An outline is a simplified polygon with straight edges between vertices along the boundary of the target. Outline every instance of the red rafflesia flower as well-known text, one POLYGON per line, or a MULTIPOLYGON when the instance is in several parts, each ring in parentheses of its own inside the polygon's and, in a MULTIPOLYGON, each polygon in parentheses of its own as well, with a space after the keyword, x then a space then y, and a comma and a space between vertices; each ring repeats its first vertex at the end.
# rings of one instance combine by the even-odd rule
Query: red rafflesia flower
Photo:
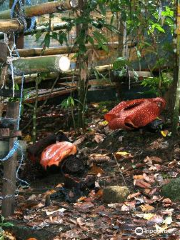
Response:
POLYGON ((47 168, 47 166, 51 166, 54 165, 58 166, 62 161, 65 158, 70 155, 72 155, 76 154, 77 150, 76 146, 73 144, 69 142, 65 141, 61 142, 59 142, 51 145, 45 148, 42 153, 41 156, 40 164, 44 167, 47 168))
POLYGON ((105 118, 108 122, 109 128, 114 129, 123 129, 132 130, 132 129, 146 126, 149 123, 156 119, 164 108, 166 104, 165 100, 163 98, 157 97, 158 98, 144 99, 137 99, 128 101, 124 101, 120 103, 104 116, 105 118))

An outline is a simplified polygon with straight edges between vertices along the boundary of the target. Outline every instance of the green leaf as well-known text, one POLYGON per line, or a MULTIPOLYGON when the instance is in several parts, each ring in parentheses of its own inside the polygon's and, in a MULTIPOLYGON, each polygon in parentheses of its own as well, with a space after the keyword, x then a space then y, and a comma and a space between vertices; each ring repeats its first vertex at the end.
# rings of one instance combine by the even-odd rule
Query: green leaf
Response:
POLYGON ((45 37, 42 43, 40 43, 45 45, 45 47, 49 48, 50 44, 50 35, 48 32, 45 36, 45 37))
POLYGON ((55 32, 53 32, 51 36, 53 39, 58 40, 58 34, 55 32))
POLYGON ((35 34, 35 36, 37 42, 42 35, 42 31, 41 33, 40 31, 35 34))
POLYGON ((88 42, 90 42, 94 47, 94 39, 90 36, 88 34, 88 42))

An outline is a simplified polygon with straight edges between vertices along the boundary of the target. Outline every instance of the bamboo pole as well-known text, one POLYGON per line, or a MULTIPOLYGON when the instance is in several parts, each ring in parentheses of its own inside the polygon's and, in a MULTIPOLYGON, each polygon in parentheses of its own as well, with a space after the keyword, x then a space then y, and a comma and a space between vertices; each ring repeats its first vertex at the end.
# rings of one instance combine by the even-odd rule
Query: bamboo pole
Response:
MULTIPOLYGON (((7 217, 13 214, 14 213, 15 199, 16 181, 16 177, 17 157, 17 153, 16 151, 12 157, 11 157, 6 161, 5 161, 3 166, 4 168, 3 182, 2 193, 3 197, 2 206, 2 215, 5 217, 7 217)), ((7 108, 7 112, 6 117, 9 118, 13 118, 17 119, 19 112, 19 103, 17 102, 9 102, 7 108)), ((10 138, 9 143, 9 149, 12 149, 15 141, 18 139, 16 138, 10 138)), ((15 130, 17 128, 17 124, 15 124, 14 127, 15 130)))
POLYGON ((0 20, 0 32, 4 32, 5 33, 19 31, 23 31, 24 27, 17 19, 13 19, 11 20, 0 20))
MULTIPOLYGON (((61 73, 61 81, 63 82, 68 81, 72 81, 72 76, 78 76, 79 70, 77 69, 73 69, 69 70, 67 72, 61 73), (64 77, 64 81, 63 79, 64 77)), ((112 65, 110 64, 111 65, 107 65, 99 66, 95 67, 96 71, 100 72, 98 73, 106 72, 112 69, 112 65)), ((25 83, 34 82, 38 75, 36 74, 33 74, 29 75, 25 75, 25 83)), ((46 77, 43 78, 43 81, 45 81, 53 79, 57 77, 59 73, 57 72, 50 72, 52 73, 48 73, 46 77)), ((21 82, 21 77, 19 76, 15 76, 15 82, 18 84, 22 83, 21 82)), ((90 69, 89 70, 90 72, 90 69)))
MULTIPOLYGON (((24 36, 36 34, 37 32, 41 32, 41 33, 49 31, 49 27, 45 26, 39 26, 34 29, 30 31, 24 32, 24 36)), ((51 31, 61 30, 63 29, 67 29, 68 25, 68 23, 66 22, 60 22, 62 23, 55 24, 53 25, 52 23, 51 31)), ((0 33, 0 40, 3 39, 4 39, 4 34, 2 33, 0 33)), ((25 29, 21 29, 19 30, 20 32, 24 30, 25 29)))
POLYGON ((18 75, 35 73, 50 72, 60 72, 60 71, 64 72, 68 70, 70 66, 70 62, 69 58, 65 56, 61 56, 57 55, 58 56, 44 56, 29 58, 20 58, 13 61, 14 71, 15 74, 18 75))
MULTIPOLYGON (((29 18, 30 17, 36 16, 40 16, 44 14, 49 14, 58 12, 73 9, 71 8, 76 8, 76 2, 75 0, 69 1, 70 0, 66 0, 62 1, 57 1, 44 3, 36 5, 30 6, 24 6, 23 9, 24 16, 29 18)), ((9 10, 4 11, 0 12, 0 19, 10 19, 11 17, 11 11, 9 10)))
MULTIPOLYGON (((20 57, 28 57, 44 55, 49 55, 64 54, 75 53, 79 51, 79 48, 72 46, 62 46, 58 48, 49 48, 45 49, 41 48, 27 49, 20 49, 18 50, 20 57)), ((115 43, 109 43, 107 44, 111 52, 111 49, 117 49, 118 47, 118 43, 114 42, 115 43)), ((85 46, 87 49, 91 49, 93 48, 92 45, 89 44, 85 46)), ((94 48, 98 50, 98 45, 95 45, 94 48)), ((100 50, 98 51, 102 51, 104 50, 100 50)), ((97 54, 98 56, 98 53, 97 54)))

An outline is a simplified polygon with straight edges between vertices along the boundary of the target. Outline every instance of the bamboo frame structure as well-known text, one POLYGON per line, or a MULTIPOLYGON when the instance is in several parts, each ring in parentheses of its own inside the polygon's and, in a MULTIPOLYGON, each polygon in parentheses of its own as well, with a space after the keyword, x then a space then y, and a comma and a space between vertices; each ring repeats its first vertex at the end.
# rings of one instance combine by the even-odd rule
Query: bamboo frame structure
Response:
MULTIPOLYGON (((76 8, 76 1, 72 0, 73 1, 66 0, 64 1, 57 1, 44 3, 36 5, 30 6, 24 6, 23 9, 24 17, 28 17, 29 18, 35 16, 40 16, 45 14, 49 14, 53 13, 60 12, 67 10, 71 10, 72 8, 76 8)), ((0 19, 10 19, 11 17, 11 11, 9 10, 5 10, 7 11, 0 12, 0 19)))

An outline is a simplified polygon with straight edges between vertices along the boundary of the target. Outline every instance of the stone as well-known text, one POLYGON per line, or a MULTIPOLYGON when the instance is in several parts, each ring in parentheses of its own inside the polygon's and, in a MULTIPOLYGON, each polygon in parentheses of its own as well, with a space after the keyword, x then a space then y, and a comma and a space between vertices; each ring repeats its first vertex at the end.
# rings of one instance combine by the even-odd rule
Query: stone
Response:
POLYGON ((129 189, 125 186, 109 186, 105 188, 104 187, 103 194, 103 201, 106 203, 120 203, 124 202, 127 198, 127 197, 130 193, 129 189))
POLYGON ((166 184, 162 187, 162 191, 161 192, 162 196, 167 197, 165 198, 170 198, 172 200, 176 201, 180 201, 180 178, 175 178, 177 179, 173 179, 167 184, 166 184))

